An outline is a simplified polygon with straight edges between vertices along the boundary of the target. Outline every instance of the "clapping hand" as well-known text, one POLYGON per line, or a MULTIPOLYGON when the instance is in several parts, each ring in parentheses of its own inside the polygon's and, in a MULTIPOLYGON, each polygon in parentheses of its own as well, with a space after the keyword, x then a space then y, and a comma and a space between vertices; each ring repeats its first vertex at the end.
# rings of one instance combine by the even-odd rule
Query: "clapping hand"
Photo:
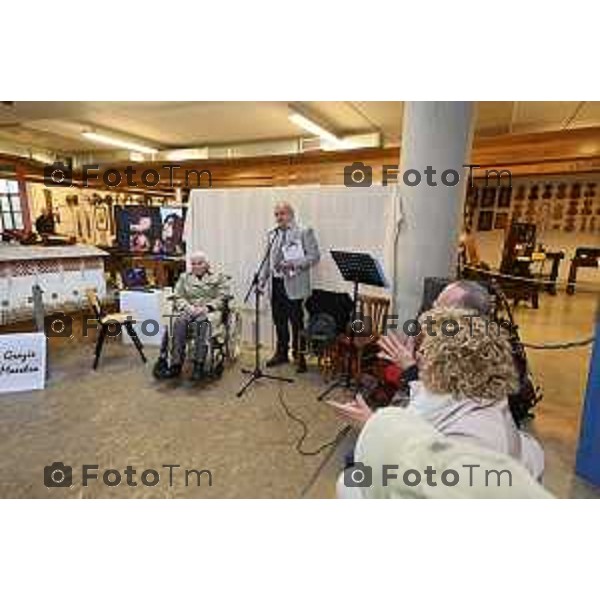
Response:
POLYGON ((190 314, 194 317, 198 318, 204 316, 208 311, 207 307, 203 305, 195 305, 190 308, 190 314))
POLYGON ((398 365, 403 371, 416 364, 415 351, 415 336, 400 335, 392 331, 389 335, 381 337, 377 342, 380 348, 380 352, 378 353, 378 357, 398 365))
POLYGON ((358 427, 362 427, 367 420, 371 417, 373 413, 372 409, 368 406, 363 397, 360 393, 357 393, 355 397, 350 401, 345 403, 333 401, 333 400, 326 401, 329 405, 336 409, 339 415, 347 421, 358 427))

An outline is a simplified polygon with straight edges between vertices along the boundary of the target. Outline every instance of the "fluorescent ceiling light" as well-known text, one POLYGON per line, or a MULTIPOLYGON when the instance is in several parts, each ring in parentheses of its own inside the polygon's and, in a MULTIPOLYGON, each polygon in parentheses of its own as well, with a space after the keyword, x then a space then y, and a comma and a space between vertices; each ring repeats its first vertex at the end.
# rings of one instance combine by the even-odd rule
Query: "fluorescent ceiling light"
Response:
POLYGON ((336 144, 331 144, 326 141, 321 143, 321 149, 327 151, 343 149, 374 148, 381 148, 381 134, 378 132, 370 132, 372 133, 356 134, 340 138, 336 144))
POLYGON ((82 133, 83 137, 104 144, 111 146, 125 149, 140 152, 146 154, 154 154, 158 152, 157 149, 112 137, 107 135, 100 134, 90 131, 82 133))
POLYGON ((332 133, 310 119, 297 112, 291 112, 288 119, 300 127, 306 130, 324 140, 326 140, 332 144, 339 145, 339 147, 343 147, 342 141, 332 133))
POLYGON ((201 148, 180 149, 169 151, 165 153, 165 159, 171 161, 177 161, 175 162, 190 160, 202 160, 208 158, 208 150, 205 146, 201 148))

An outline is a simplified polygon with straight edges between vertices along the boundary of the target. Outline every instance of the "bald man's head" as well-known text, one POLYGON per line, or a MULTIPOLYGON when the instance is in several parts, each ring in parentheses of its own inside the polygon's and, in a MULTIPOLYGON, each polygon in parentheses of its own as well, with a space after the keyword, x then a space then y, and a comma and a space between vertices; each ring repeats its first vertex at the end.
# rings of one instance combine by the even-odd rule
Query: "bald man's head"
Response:
POLYGON ((490 296, 483 286, 476 282, 467 280, 461 280, 448 284, 442 291, 434 303, 434 307, 462 308, 474 310, 481 315, 488 315, 492 309, 490 296))

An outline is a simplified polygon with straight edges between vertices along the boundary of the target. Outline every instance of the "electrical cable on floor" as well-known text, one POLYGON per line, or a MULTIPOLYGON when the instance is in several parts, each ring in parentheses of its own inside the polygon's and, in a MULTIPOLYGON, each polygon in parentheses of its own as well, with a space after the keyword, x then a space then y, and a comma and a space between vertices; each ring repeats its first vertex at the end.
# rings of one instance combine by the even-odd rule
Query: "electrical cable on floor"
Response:
POLYGON ((303 431, 295 446, 296 451, 303 456, 316 456, 325 450, 329 450, 319 465, 301 491, 299 497, 304 498, 310 490, 333 455, 338 445, 347 434, 352 430, 352 426, 347 426, 338 431, 334 439, 320 446, 316 449, 311 451, 304 450, 302 446, 308 434, 308 427, 305 421, 292 413, 283 398, 283 386, 279 386, 278 399, 287 417, 301 426, 303 431))
POLYGON ((303 488, 300 493, 300 498, 305 498, 306 496, 320 476, 324 469, 327 464, 336 450, 336 446, 332 445, 329 449, 328 453, 324 456, 319 465, 315 470, 310 478, 303 488))
POLYGON ((278 399, 284 410, 287 417, 301 426, 303 430, 295 445, 296 451, 303 456, 316 456, 325 450, 331 447, 335 448, 339 442, 343 439, 352 428, 350 426, 346 426, 337 433, 334 439, 323 444, 314 450, 305 450, 301 447, 308 435, 309 430, 305 421, 292 413, 283 398, 283 386, 279 387, 278 399))
MULTIPOLYGON (((536 343, 519 341, 521 347, 539 350, 551 349, 552 350, 561 350, 587 346, 594 342, 595 336, 583 339, 561 342, 536 343)), ((538 279, 505 274, 495 271, 473 267, 468 267, 470 270, 495 276, 500 278, 531 282, 538 284, 547 284, 556 286, 559 284, 564 284, 564 282, 538 279)), ((504 299, 505 306, 508 307, 508 302, 497 280, 494 285, 497 293, 504 299)), ((581 284, 566 282, 567 287, 579 287, 581 290, 581 284)), ((512 318, 509 310, 509 318, 512 323, 512 318)))

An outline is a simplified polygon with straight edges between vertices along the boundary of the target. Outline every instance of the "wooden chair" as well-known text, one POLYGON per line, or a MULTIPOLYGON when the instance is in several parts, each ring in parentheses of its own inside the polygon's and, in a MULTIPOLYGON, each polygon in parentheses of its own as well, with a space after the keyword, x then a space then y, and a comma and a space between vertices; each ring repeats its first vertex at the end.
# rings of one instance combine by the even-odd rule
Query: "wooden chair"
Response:
POLYGON ((318 367, 322 377, 325 382, 328 383, 334 375, 335 371, 335 366, 336 356, 334 347, 329 347, 324 350, 322 354, 318 355, 318 367))
POLYGON ((96 343, 93 370, 97 369, 98 363, 105 340, 111 326, 118 326, 125 329, 131 338, 143 362, 146 364, 147 360, 143 352, 143 346, 133 325, 133 315, 125 313, 105 313, 102 308, 96 290, 94 289, 87 289, 86 294, 88 302, 100 326, 96 343))
POLYGON ((355 378, 359 378, 362 374, 362 364, 365 351, 369 348, 373 348, 376 341, 383 333, 386 323, 391 302, 390 297, 378 296, 372 296, 362 294, 358 296, 357 318, 362 319, 365 324, 366 332, 352 337, 348 332, 339 336, 336 355, 337 371, 342 370, 349 353, 352 363, 352 373, 355 378))
POLYGON ((306 330, 300 332, 300 348, 302 353, 316 355, 317 359, 318 368, 325 382, 328 382, 335 373, 337 357, 337 338, 334 330, 334 337, 332 342, 329 336, 308 335, 306 330))
POLYGON ((366 320, 370 321, 371 327, 371 335, 377 337, 383 333, 387 318, 391 301, 389 297, 379 296, 371 296, 360 294, 358 298, 359 299, 358 314, 366 320))

